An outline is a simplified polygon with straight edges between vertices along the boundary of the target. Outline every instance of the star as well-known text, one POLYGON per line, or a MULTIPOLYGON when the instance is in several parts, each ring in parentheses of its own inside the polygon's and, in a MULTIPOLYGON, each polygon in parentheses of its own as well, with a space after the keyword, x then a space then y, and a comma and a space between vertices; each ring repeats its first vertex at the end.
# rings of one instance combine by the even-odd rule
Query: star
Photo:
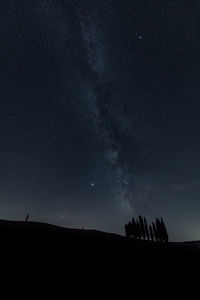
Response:
POLYGON ((138 39, 143 39, 143 34, 140 34, 138 33, 136 34, 138 39))

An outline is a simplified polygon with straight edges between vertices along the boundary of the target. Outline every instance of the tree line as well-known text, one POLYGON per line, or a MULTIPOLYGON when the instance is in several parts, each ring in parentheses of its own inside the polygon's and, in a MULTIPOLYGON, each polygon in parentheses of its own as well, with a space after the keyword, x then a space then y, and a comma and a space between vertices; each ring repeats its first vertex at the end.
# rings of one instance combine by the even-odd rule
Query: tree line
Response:
POLYGON ((125 225, 125 233, 127 238, 141 239, 146 240, 150 240, 154 242, 168 243, 169 239, 168 233, 164 222, 163 219, 156 218, 155 222, 153 222, 149 225, 148 225, 145 217, 140 216, 135 220, 134 218, 126 224, 125 225))

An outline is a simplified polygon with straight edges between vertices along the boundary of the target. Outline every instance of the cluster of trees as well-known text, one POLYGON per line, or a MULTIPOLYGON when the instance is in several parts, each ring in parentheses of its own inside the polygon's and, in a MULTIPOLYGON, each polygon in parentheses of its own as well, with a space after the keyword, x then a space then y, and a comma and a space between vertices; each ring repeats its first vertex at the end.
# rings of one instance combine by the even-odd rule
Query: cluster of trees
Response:
POLYGON ((153 221, 152 224, 148 225, 145 217, 139 216, 137 220, 133 219, 126 224, 125 225, 125 229, 126 237, 129 238, 141 239, 146 240, 144 239, 150 240, 154 242, 161 242, 168 243, 169 238, 168 235, 166 227, 162 218, 159 220, 157 217, 154 223, 153 221))

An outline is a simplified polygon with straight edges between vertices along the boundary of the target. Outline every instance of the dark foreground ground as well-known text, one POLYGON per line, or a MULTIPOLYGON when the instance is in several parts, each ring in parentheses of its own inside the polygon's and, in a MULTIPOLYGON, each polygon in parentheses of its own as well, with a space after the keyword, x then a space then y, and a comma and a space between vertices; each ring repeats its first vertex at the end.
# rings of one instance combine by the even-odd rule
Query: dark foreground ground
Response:
POLYGON ((47 281, 50 289, 52 280, 54 285, 64 281, 66 286, 70 282, 76 282, 78 291, 81 282, 88 282, 90 287, 92 281, 98 285, 99 292, 105 287, 105 283, 109 285, 114 281, 116 286, 120 287, 124 281, 124 288, 129 290, 131 285, 135 288, 141 283, 145 289, 146 283, 154 284, 154 289, 158 288, 158 280, 166 286, 170 285, 170 281, 175 282, 182 277, 189 277, 193 276, 196 269, 199 270, 200 254, 200 248, 183 243, 170 243, 166 245, 143 241, 129 240, 122 236, 93 230, 89 230, 67 229, 44 223, 24 222, 0 221, 0 245, 1 273, 5 274, 2 269, 4 268, 8 271, 9 281, 13 275, 14 278, 22 276, 37 286, 37 279, 43 282, 47 281))

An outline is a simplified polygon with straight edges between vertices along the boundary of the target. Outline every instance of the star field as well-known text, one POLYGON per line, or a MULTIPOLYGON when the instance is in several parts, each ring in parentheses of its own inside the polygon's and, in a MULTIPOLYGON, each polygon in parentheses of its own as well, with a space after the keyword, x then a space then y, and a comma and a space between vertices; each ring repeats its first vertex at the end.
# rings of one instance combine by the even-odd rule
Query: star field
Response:
POLYGON ((1 30, 0 46, 0 218, 23 219, 28 212, 32 220, 49 222, 69 227, 92 228, 122 233, 124 224, 132 216, 142 214, 151 220, 156 216, 164 216, 172 239, 198 239, 200 235, 200 184, 200 121, 199 117, 200 103, 200 27, 199 23, 200 7, 197 1, 178 1, 100 0, 21 0, 19 5, 14 0, 3 1, 0 10, 0 26, 1 30))

